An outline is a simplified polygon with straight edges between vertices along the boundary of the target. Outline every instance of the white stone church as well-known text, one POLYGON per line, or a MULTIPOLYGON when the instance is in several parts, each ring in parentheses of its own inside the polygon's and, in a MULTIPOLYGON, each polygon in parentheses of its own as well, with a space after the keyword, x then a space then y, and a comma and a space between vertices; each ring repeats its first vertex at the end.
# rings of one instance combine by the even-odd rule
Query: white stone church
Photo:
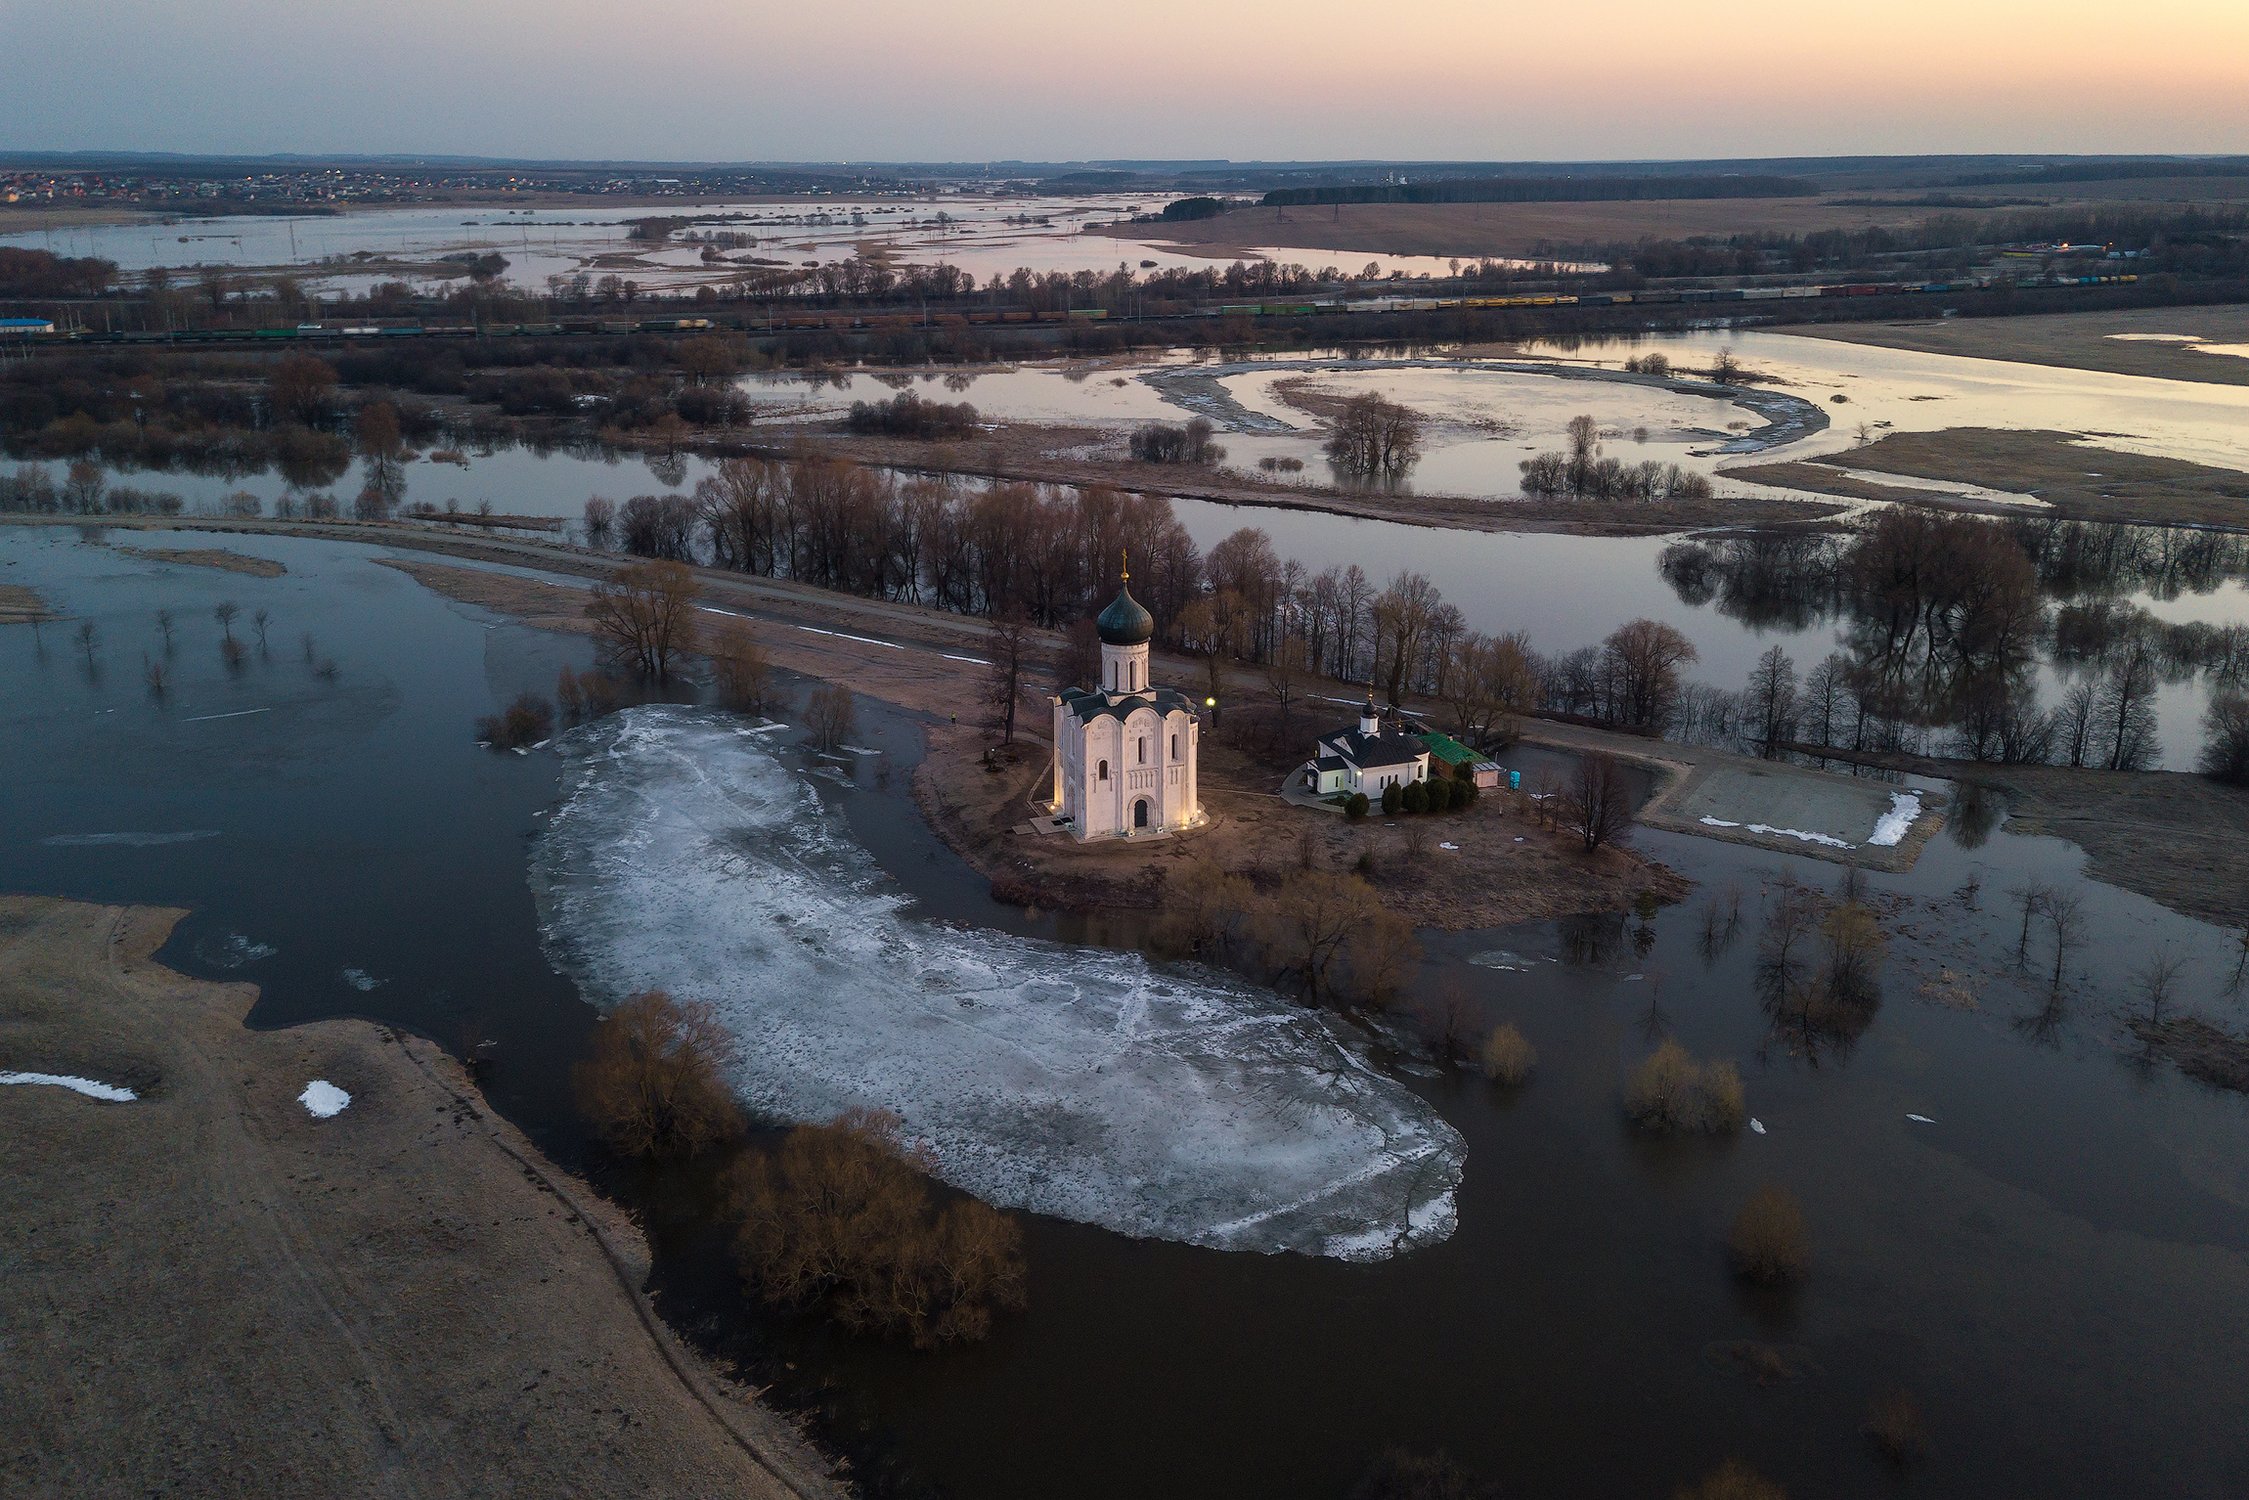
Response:
POLYGON ((1128 570, 1122 574, 1119 595, 1096 619, 1101 653, 1101 683, 1093 689, 1070 687, 1051 699, 1055 753, 1051 806, 1077 839, 1151 837, 1195 826, 1204 821, 1197 786, 1198 718, 1189 699, 1177 690, 1150 687, 1148 669, 1155 619, 1130 595, 1128 570))

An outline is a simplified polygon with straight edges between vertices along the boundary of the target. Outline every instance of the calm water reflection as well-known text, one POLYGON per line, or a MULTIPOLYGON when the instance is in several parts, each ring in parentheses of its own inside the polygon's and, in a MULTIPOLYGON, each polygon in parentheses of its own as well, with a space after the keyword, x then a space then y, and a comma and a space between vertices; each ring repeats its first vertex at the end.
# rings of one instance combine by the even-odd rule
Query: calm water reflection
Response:
MULTIPOLYGON (((1465 982, 1481 1019, 1514 1019, 1540 1050, 1539 1074, 1518 1097, 1422 1068, 1409 1076, 1469 1141, 1459 1232, 1446 1245, 1372 1267, 1192 1251, 1045 1221, 1031 1225, 1032 1310, 980 1348, 931 1358, 787 1328, 755 1336, 759 1367, 797 1360, 782 1389, 833 1404, 841 1434, 949 1495, 1340 1496, 1372 1454, 1397 1441, 1443 1448, 1522 1493, 1660 1494, 1729 1455, 1746 1456, 1801 1496, 1891 1494, 1857 1431, 1873 1394, 1903 1384, 1923 1401, 1933 1454, 1912 1488, 1943 1495, 2239 1494, 2249 1483, 2249 1440, 2236 1397, 2249 1285, 2249 1110, 2119 1046, 2131 970, 2162 944, 2189 960, 2182 1003, 2233 1027, 2229 936, 2080 878, 2073 848, 1997 830, 1972 847, 1942 835, 1912 875, 1869 880, 1892 937, 1880 1008, 1854 1049, 1807 1056, 1765 1016, 1751 974, 1760 893, 1781 873, 1832 887, 1835 866, 1649 832, 1642 845, 1702 882, 1694 898, 1652 922, 1549 925, 1432 939, 1428 977, 1465 982), (1659 1032, 1741 1062, 1763 1133, 1721 1143, 1643 1141, 1620 1125, 1619 1080, 1659 1032), (2053 1029, 2027 1028, 2044 988, 2014 975, 2007 889, 2034 875, 2085 891, 2094 924, 2053 1029), (1813 1275, 1793 1297, 1745 1298, 1727 1277, 1718 1242, 1740 1201, 1768 1180, 1803 1198, 1814 1237, 1813 1275), (1760 1390, 1712 1353, 1739 1338, 1800 1349, 1809 1377, 1760 1390), (1738 883, 1749 925, 1732 943, 1705 950, 1697 904, 1738 883), (1976 1010, 1939 1003, 1949 974, 1978 996, 1976 1010)), ((591 1014, 541 959, 524 855, 555 792, 552 761, 476 750, 468 724, 584 650, 428 595, 354 545, 230 537, 223 544, 287 562, 272 581, 143 563, 62 527, 0 530, 0 570, 99 627, 92 672, 62 627, 0 629, 0 880, 9 888, 192 907, 166 957, 191 973, 260 983, 255 1025, 355 1013, 498 1046, 494 1100, 567 1158, 579 1149, 562 1086, 591 1014), (268 645, 230 673, 210 607, 224 598, 272 611, 268 645), (141 656, 165 660, 154 613, 176 615, 171 692, 149 699, 141 656), (194 842, 87 844, 85 834, 186 833, 194 842), (303 663, 306 633, 334 680, 303 663)), ((889 750, 894 773, 833 794, 883 866, 935 916, 1028 929, 925 833, 904 799, 916 728, 870 708, 861 738, 889 750)), ((719 1346, 750 1337, 708 1241, 662 1227, 666 1303, 719 1346)))

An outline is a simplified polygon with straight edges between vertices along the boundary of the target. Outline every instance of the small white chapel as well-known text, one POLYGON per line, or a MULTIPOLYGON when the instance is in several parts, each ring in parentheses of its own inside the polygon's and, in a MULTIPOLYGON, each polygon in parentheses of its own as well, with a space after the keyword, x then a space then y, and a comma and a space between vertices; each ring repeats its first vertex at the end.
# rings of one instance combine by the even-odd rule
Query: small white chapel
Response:
POLYGON ((1051 807, 1078 840, 1146 837, 1167 834, 1203 823, 1197 785, 1198 718, 1189 697, 1173 689, 1151 687, 1148 673, 1154 617, 1130 595, 1128 568, 1121 573, 1119 594, 1097 617, 1102 679, 1095 688, 1068 687, 1051 699, 1055 750, 1051 807))

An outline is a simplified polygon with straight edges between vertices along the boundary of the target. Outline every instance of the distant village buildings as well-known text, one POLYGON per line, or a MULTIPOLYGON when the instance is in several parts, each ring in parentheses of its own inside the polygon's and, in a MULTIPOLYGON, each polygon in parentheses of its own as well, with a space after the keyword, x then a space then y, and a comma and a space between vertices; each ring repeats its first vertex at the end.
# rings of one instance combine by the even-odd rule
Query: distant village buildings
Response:
POLYGON ((1128 569, 1121 574, 1119 594, 1096 619, 1101 658, 1100 683, 1091 689, 1070 686, 1051 699, 1055 751, 1051 806, 1077 839, 1148 837, 1196 826, 1204 821, 1197 784, 1198 719, 1189 699, 1179 691, 1149 685, 1149 654, 1156 621, 1130 594, 1128 569))

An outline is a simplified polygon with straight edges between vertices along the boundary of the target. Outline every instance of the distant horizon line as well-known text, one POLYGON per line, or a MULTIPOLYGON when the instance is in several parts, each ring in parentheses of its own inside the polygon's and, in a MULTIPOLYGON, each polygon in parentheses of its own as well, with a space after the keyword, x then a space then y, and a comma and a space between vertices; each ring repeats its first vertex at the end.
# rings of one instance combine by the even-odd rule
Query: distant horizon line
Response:
POLYGON ((1505 159, 1434 157, 1286 158, 1176 157, 883 159, 754 159, 543 157, 440 152, 174 151, 98 148, 0 148, 0 167, 153 164, 175 167, 208 164, 337 165, 705 172, 735 170, 908 171, 957 173, 1055 171, 1334 170, 1431 169, 1487 171, 1586 168, 1680 168, 1806 164, 2014 163, 2025 165, 2168 162, 2195 163, 2249 161, 2249 152, 2195 151, 2081 152, 1980 150, 1973 151, 1681 157, 1602 156, 1505 159))

